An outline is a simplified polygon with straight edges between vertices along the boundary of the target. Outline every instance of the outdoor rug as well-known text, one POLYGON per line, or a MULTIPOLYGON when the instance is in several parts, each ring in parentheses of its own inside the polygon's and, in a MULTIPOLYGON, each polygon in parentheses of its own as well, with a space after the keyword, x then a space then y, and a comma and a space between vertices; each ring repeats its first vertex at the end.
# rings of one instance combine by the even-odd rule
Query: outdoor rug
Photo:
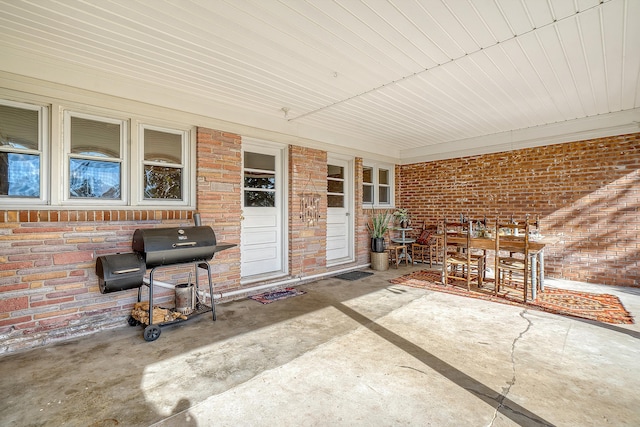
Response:
POLYGON ((608 294, 597 294, 579 291, 552 288, 545 286, 544 292, 538 292, 536 301, 522 302, 522 289, 517 293, 502 292, 495 296, 493 282, 486 283, 482 288, 478 288, 476 282, 472 287, 471 291, 467 291, 466 286, 459 281, 455 285, 449 284, 445 286, 441 280, 441 271, 422 270, 388 280, 392 283, 480 299, 544 311, 557 314, 599 321, 614 324, 634 324, 633 318, 616 296, 608 294))
POLYGON ((268 304, 277 301, 296 296, 305 294, 307 292, 298 290, 289 287, 281 290, 272 291, 248 297, 248 298, 259 302, 263 304, 268 304))
POLYGON ((374 274, 370 272, 360 271, 353 271, 349 272, 334 276, 336 278, 342 279, 344 280, 353 281, 366 277, 373 275, 374 274))

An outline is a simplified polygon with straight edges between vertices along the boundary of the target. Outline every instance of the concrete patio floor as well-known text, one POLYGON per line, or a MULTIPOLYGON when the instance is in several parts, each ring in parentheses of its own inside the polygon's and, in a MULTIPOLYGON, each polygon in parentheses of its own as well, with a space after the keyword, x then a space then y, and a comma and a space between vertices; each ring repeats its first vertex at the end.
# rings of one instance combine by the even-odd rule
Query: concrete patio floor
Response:
MULTIPOLYGON (((163 329, 158 341, 144 342, 141 327, 124 327, 45 347, 0 357, 0 426, 493 426, 640 426, 640 327, 636 325, 611 325, 387 283, 389 279, 423 267, 403 266, 352 282, 333 278, 296 286, 307 294, 266 305, 248 299, 217 305, 218 320, 214 323, 209 314, 163 329)), ((640 290, 549 280, 546 285, 617 294, 636 320, 640 317, 640 290)))

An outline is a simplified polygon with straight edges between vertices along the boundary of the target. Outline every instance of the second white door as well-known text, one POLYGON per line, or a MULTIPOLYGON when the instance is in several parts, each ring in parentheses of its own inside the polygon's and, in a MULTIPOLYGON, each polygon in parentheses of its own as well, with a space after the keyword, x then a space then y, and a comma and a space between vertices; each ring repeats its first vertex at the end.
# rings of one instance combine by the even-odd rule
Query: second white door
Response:
POLYGON ((328 266, 353 261, 353 218, 351 214, 353 205, 352 196, 352 161, 333 157, 329 157, 327 167, 327 218, 326 257, 328 266))

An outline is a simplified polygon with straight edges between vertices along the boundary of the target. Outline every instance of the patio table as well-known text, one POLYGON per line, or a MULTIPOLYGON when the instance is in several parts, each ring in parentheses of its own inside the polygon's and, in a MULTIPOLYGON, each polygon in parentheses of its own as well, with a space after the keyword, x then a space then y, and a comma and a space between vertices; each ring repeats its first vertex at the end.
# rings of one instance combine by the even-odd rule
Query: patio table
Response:
MULTIPOLYGON (((529 251, 531 263, 531 275, 532 291, 531 296, 534 301, 537 297, 537 290, 544 291, 544 249, 547 243, 544 239, 534 240, 529 239, 529 251)), ((512 236, 500 236, 500 249, 514 253, 523 253, 524 247, 524 241, 522 237, 512 236)), ((470 244, 472 249, 491 250, 495 250, 495 239, 487 237, 472 237, 470 244)), ((466 244, 466 236, 455 233, 447 233, 447 242, 454 244, 458 243, 462 244, 466 244)))
MULTIPOLYGON (((404 245, 409 245, 415 242, 417 239, 410 238, 406 238, 406 231, 410 231, 414 228, 397 228, 393 229, 401 232, 401 238, 391 238, 391 242, 398 243, 404 245)), ((407 250, 407 248, 405 248, 400 258, 405 257, 409 263, 413 263, 412 259, 407 250)))

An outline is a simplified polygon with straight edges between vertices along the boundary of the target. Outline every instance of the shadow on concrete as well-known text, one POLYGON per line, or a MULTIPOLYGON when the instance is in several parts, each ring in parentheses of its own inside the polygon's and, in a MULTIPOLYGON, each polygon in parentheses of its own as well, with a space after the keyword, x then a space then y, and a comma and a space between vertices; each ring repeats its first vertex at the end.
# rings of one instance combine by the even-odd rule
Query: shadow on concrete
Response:
POLYGON ((526 409, 475 379, 457 369, 451 365, 420 347, 378 324, 372 320, 341 303, 334 303, 336 308, 382 338, 410 355, 490 406, 519 425, 531 425, 552 426, 552 423, 526 409))

